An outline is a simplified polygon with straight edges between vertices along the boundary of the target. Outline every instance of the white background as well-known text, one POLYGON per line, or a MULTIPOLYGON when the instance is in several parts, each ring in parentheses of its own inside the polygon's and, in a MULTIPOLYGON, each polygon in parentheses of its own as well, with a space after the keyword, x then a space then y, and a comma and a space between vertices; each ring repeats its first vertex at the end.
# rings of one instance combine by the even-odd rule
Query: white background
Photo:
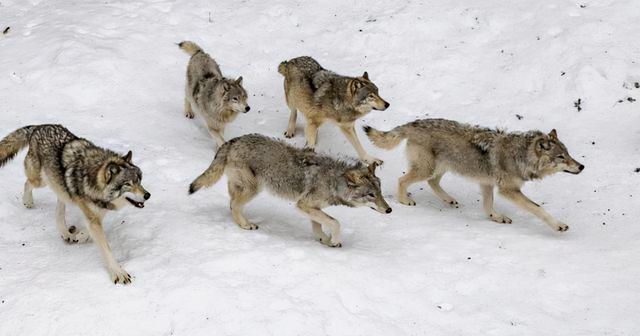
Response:
MULTIPOLYGON (((640 102, 626 102, 627 97, 640 98, 640 90, 632 87, 640 78, 640 5, 637 0, 441 1, 339 1, 320 3, 287 0, 228 2, 196 1, 0 1, 0 29, 10 25, 10 33, 0 36, 0 137, 27 124, 60 123, 97 144, 124 153, 129 149, 144 173, 144 185, 153 195, 144 209, 129 208, 105 217, 106 232, 117 259, 135 278, 130 286, 113 286, 95 244, 67 245, 60 239, 54 222, 55 196, 49 189, 35 190, 35 209, 25 209, 21 201, 24 153, 0 170, 0 335, 594 335, 636 335, 640 334, 639 193, 640 102), (192 39, 216 58, 227 77, 243 76, 252 110, 227 127, 227 138, 253 132, 282 137, 288 118, 278 66, 282 60, 309 54, 327 68, 346 75, 359 75, 366 69, 391 107, 385 111, 373 111, 356 125, 367 150, 386 161, 379 173, 393 213, 385 216, 368 209, 331 208, 326 210, 343 223, 343 249, 332 249, 315 242, 308 220, 289 203, 264 193, 246 207, 247 216, 261 226, 258 231, 242 231, 231 222, 225 179, 210 189, 187 197, 187 185, 211 163, 215 145, 200 121, 183 117, 183 84, 188 57, 174 43, 192 39), (544 223, 497 197, 496 208, 514 219, 513 225, 499 225, 484 218, 477 185, 448 174, 441 185, 462 203, 460 210, 447 207, 423 184, 411 188, 418 207, 405 207, 396 201, 396 180, 407 168, 403 150, 384 151, 373 147, 359 128, 366 123, 385 130, 426 115, 518 131, 555 128, 573 156, 587 166, 581 175, 560 174, 526 186, 523 191, 571 228, 567 233, 553 233, 544 223), (580 97, 582 112, 573 106, 580 97)), ((318 150, 338 155, 356 155, 339 130, 328 124, 320 129, 318 150)), ((80 225, 84 220, 76 208, 68 209, 68 224, 80 225)), ((288 142, 303 146, 300 117, 297 137, 288 142)))

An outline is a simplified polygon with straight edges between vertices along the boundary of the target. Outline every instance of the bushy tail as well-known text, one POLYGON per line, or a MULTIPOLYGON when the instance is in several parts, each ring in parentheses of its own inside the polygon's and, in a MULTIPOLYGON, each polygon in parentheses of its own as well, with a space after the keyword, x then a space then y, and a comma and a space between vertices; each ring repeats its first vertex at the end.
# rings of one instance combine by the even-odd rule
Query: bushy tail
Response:
POLYGON ((399 126, 395 128, 390 131, 380 131, 373 128, 369 126, 363 126, 363 129, 367 136, 374 145, 380 148, 387 149, 391 149, 399 145, 406 136, 404 130, 404 126, 399 126))
POLYGON ((192 194, 204 187, 209 187, 216 183, 221 177, 223 175, 226 164, 228 154, 229 154, 233 141, 229 141, 224 143, 217 152, 214 159, 209 167, 198 177, 190 184, 189 189, 189 194, 192 194))
POLYGON ((288 72, 287 65, 288 67, 288 61, 284 61, 280 63, 278 67, 278 72, 284 76, 286 76, 288 72))
POLYGON ((179 48, 183 50, 191 56, 192 56, 198 52, 202 51, 202 50, 196 43, 189 41, 183 41, 178 44, 179 48))
POLYGON ((35 128, 35 126, 26 126, 15 131, 6 136, 5 138, 0 141, 0 168, 7 163, 16 156, 18 152, 29 144, 29 140, 33 131, 35 128))

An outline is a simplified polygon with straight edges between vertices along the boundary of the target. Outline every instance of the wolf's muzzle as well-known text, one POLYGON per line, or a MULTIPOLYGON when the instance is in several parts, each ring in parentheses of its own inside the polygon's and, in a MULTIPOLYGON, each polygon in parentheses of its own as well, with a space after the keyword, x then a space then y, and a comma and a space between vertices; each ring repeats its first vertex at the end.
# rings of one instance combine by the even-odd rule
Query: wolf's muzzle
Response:
POLYGON ((246 106, 245 109, 244 113, 245 113, 249 112, 251 108, 249 107, 251 106, 246 106))

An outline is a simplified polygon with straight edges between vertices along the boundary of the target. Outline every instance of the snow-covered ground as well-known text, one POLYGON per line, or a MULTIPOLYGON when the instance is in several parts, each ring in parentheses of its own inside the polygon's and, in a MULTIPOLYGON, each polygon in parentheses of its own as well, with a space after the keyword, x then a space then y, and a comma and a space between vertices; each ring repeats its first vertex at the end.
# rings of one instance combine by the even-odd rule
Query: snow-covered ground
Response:
MULTIPOLYGON (((36 207, 28 211, 21 203, 24 152, 0 172, 0 335, 616 335, 640 335, 640 187, 640 103, 626 100, 640 97, 633 83, 640 81, 640 4, 637 0, 439 1, 350 1, 316 2, 282 0, 229 2, 145 0, 133 1, 1 0, 0 29, 11 27, 0 39, 0 137, 25 124, 59 123, 98 144, 124 153, 130 149, 144 173, 144 185, 154 195, 144 209, 131 208, 106 216, 106 231, 117 259, 135 278, 130 286, 113 286, 95 244, 67 245, 60 239, 54 224, 55 195, 45 188, 35 191, 36 207), (327 211, 343 223, 343 249, 330 249, 314 241, 309 222, 290 204, 264 193, 247 206, 247 215, 261 226, 259 231, 242 231, 231 222, 225 181, 188 198, 187 185, 209 165, 214 153, 213 141, 200 123, 182 117, 184 74, 188 58, 174 43, 189 38, 217 58, 225 75, 243 76, 253 109, 227 128, 228 137, 254 132, 281 137, 289 117, 277 68, 280 60, 311 54, 327 68, 354 76, 366 70, 392 108, 371 113, 356 125, 367 150, 386 161, 380 171, 384 192, 395 211, 385 216, 368 209, 331 208, 327 211), (366 123, 385 129, 426 115, 517 130, 556 128, 573 156, 588 167, 581 175, 560 174, 526 186, 523 190, 571 228, 567 233, 555 233, 537 219, 497 197, 497 207, 512 217, 513 225, 498 225, 484 218, 477 185, 449 174, 442 185, 463 204, 459 210, 444 206, 425 185, 411 188, 418 207, 404 207, 395 200, 396 181, 406 168, 403 149, 387 152, 372 147, 358 127, 366 123), (582 111, 573 107, 580 98, 582 111)), ((320 130, 318 150, 338 154, 356 154, 339 131, 329 124, 320 130)), ((84 221, 78 209, 69 210, 69 224, 84 221)), ((303 146, 302 133, 289 142, 303 146)))

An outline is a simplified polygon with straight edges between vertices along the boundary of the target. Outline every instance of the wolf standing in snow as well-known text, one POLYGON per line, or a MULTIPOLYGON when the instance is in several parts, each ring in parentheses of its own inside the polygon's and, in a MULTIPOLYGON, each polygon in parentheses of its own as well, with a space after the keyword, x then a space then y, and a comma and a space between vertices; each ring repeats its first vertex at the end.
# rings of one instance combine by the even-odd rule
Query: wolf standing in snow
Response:
POLYGON ((330 121, 338 125, 351 144, 356 150, 359 158, 369 163, 375 162, 379 164, 383 162, 368 154, 362 146, 357 137, 354 127, 355 121, 367 114, 373 109, 378 110, 386 110, 390 104, 379 96, 377 86, 369 80, 367 71, 360 77, 346 77, 324 69, 311 57, 304 56, 282 62, 277 69, 284 77, 284 88, 286 101, 291 113, 287 129, 284 134, 288 139, 295 135, 297 111, 302 112, 307 122, 305 133, 308 148, 315 148, 318 128, 326 121, 330 121))
POLYGON ((210 133, 220 147, 224 142, 224 130, 226 125, 234 120, 239 113, 247 113, 250 109, 247 103, 247 94, 242 85, 242 75, 234 80, 223 77, 219 67, 215 60, 206 53, 195 43, 188 41, 184 41, 178 44, 180 48, 191 56, 187 69, 185 91, 184 112, 186 117, 192 119, 195 112, 204 120, 210 133))
POLYGON ((230 205, 233 221, 242 228, 250 230, 257 229, 257 225, 249 222, 243 215, 243 208, 264 186, 280 197, 296 202, 296 206, 310 218, 315 236, 321 243, 333 247, 341 247, 340 222, 325 213, 321 209, 335 205, 345 205, 350 207, 367 206, 382 213, 390 213, 391 209, 382 196, 380 188, 380 180, 375 175, 376 162, 366 166, 360 162, 351 163, 337 160, 327 156, 316 154, 312 149, 298 149, 280 141, 256 134, 250 134, 229 140, 219 149, 209 168, 191 183, 188 193, 192 194, 200 189, 215 184, 225 173, 228 178, 228 188, 231 199, 230 205), (330 235, 326 235, 322 229, 322 225, 330 230, 330 235))
POLYGON ((399 201, 406 205, 416 205, 407 193, 407 188, 413 183, 426 180, 436 195, 445 202, 458 208, 458 202, 441 188, 440 181, 445 172, 451 171, 477 181, 482 188, 484 211, 492 220, 501 223, 511 223, 511 219, 495 211, 493 207, 493 187, 497 186, 500 194, 521 208, 533 214, 544 221, 555 231, 567 231, 568 226, 554 218, 521 192, 521 186, 528 181, 541 178, 562 171, 578 175, 585 167, 572 158, 554 130, 547 134, 537 131, 531 131, 524 133, 510 133, 476 126, 472 126, 444 119, 425 119, 412 122, 399 126, 388 132, 384 132, 365 126, 364 130, 374 145, 381 148, 390 149, 396 147, 402 140, 407 139, 406 151, 409 161, 409 171, 399 179, 398 190, 399 201))
POLYGON ((113 256, 102 226, 102 220, 107 210, 117 210, 128 204, 141 208, 151 195, 141 186, 142 172, 131 161, 132 155, 131 151, 122 156, 109 150, 98 147, 85 139, 79 138, 60 125, 40 125, 23 127, 11 133, 0 142, 0 167, 7 163, 24 147, 29 147, 24 163, 27 180, 24 187, 23 202, 28 209, 33 207, 32 189, 47 185, 54 191, 58 198, 56 210, 56 225, 64 241, 70 242, 85 242, 91 237, 97 244, 106 262, 113 282, 125 284, 131 282, 130 276, 117 262, 113 256), (65 203, 72 203, 79 207, 88 220, 87 230, 78 229, 74 226, 67 227, 65 216, 65 203))

